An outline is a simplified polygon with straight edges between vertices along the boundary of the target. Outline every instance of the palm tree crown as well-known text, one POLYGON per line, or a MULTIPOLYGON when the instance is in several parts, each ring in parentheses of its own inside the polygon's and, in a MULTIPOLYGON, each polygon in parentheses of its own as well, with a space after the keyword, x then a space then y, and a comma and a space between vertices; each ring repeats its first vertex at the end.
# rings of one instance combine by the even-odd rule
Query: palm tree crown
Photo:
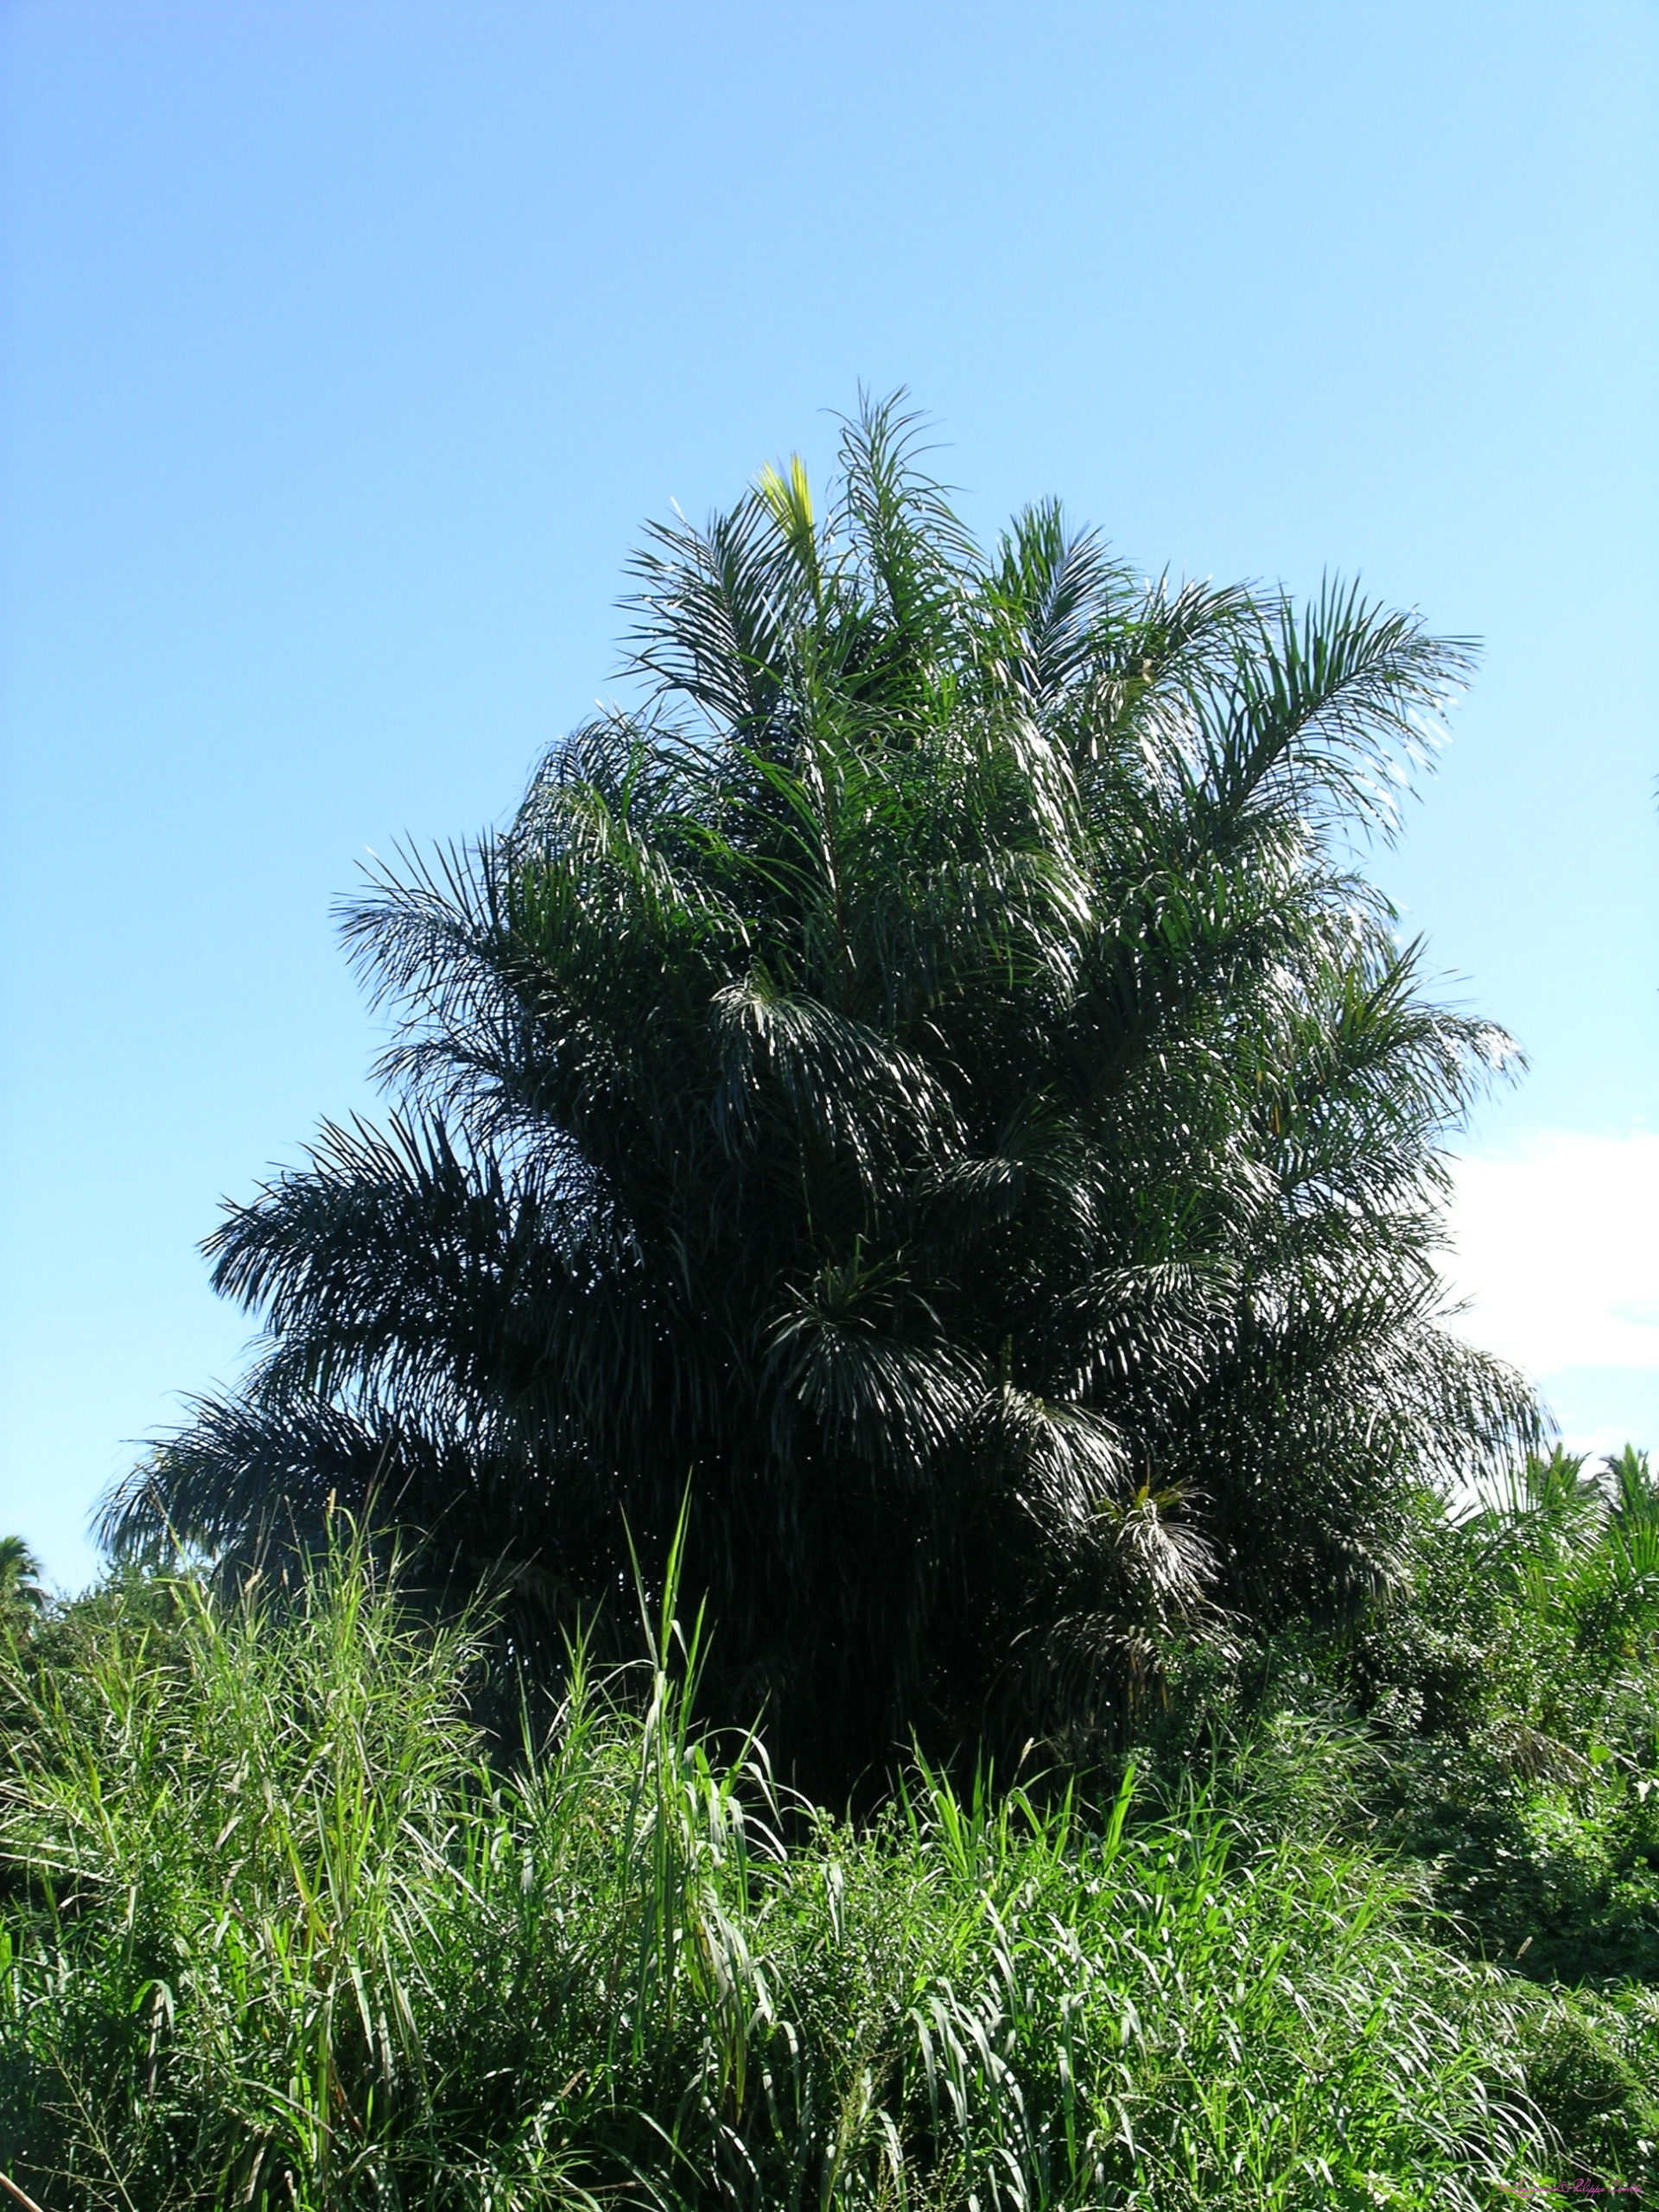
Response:
POLYGON ((1385 902, 1354 872, 1355 840, 1384 834, 1468 652, 1336 585, 1304 609, 1272 593, 1137 580, 1049 505, 1026 511, 986 555, 918 464, 910 422, 889 402, 847 425, 836 494, 820 515, 798 462, 707 525, 656 527, 636 561, 630 665, 649 701, 584 727, 550 754, 506 831, 381 874, 346 922, 355 959, 400 1026, 383 1071, 400 1104, 385 1128, 326 1127, 308 1164, 233 1209, 210 1243, 219 1287, 263 1317, 265 1346, 243 1391, 199 1410, 110 1501, 108 1534, 133 1545, 165 1525, 238 1565, 315 1531, 331 1500, 416 1531, 434 1577, 461 1587, 495 1578, 521 1647, 617 1592, 632 1539, 652 1576, 690 1491, 690 1570, 715 1623, 710 1693, 735 1719, 766 1710, 776 1745, 807 1783, 836 1789, 918 1728, 938 1741, 1088 1731, 1195 1621, 1340 1605, 1386 1571, 1410 1485, 1476 1468, 1535 1432, 1525 1389, 1438 1324, 1439 1137, 1512 1050, 1498 1031, 1427 1003, 1385 902))
POLYGON ((29 1626, 46 1609, 49 1599, 40 1562, 24 1539, 13 1534, 0 1537, 0 1624, 10 1623, 15 1626, 29 1626))

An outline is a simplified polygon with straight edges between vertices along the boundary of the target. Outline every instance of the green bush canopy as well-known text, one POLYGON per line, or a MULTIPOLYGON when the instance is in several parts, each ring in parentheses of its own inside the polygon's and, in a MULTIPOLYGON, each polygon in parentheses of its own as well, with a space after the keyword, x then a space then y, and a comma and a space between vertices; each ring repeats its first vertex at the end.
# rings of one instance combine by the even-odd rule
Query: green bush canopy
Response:
POLYGON ((635 563, 628 668, 645 703, 582 727, 547 756, 509 829, 378 875, 346 920, 351 952, 398 1031, 381 1071, 398 1103, 384 1128, 326 1126, 303 1171, 279 1174, 210 1239, 217 1285, 261 1318, 262 1351, 239 1392, 207 1403, 109 1501, 105 1534, 130 1549, 170 1533, 240 1570, 316 1537, 332 1503, 404 1537, 435 1591, 495 1587, 514 1648, 550 1659, 574 1624, 631 1610, 632 1553, 649 1589, 689 1499, 686 1586, 713 1624, 705 1694, 720 1717, 765 1720, 773 1753, 803 1787, 837 1792, 908 1743, 1077 1746, 1122 1714, 1183 1636, 1345 1608, 1388 1574, 1413 1486, 1467 1474, 1531 1440, 1537 1416, 1522 1385, 1440 1325, 1438 1139, 1513 1050, 1500 1032, 1427 1002, 1386 901, 1355 872, 1365 839, 1388 833, 1469 651, 1335 584, 1304 607, 1275 593, 1138 579, 1048 504, 1025 511, 988 555, 920 466, 913 422, 890 401, 850 420, 823 512, 798 461, 706 526, 654 526, 635 563))

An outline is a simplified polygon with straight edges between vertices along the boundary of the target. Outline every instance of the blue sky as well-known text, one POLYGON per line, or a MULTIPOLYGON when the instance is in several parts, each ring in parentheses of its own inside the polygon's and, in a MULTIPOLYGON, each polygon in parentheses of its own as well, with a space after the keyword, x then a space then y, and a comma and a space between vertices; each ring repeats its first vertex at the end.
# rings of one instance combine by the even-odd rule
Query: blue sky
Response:
POLYGON ((942 462, 977 523, 1052 491, 1146 566, 1311 586, 1338 568, 1485 647, 1444 766, 1380 873, 1459 1000, 1503 1020, 1527 1047, 1533 1073, 1471 1130, 1459 1217, 1470 1330, 1528 1362, 1575 1436, 1659 1438, 1659 729, 1650 671, 1659 592, 1659 7, 1651 0, 1141 0, 655 4, 653 0, 11 1, 0 15, 3 151, 3 1143, 0 1526, 25 1532, 65 1583, 88 1572, 87 1508, 186 1393, 234 1374, 245 1325, 211 1298, 195 1242, 325 1115, 365 1108, 373 1032, 339 958, 330 912, 368 848, 469 832, 509 808, 535 758, 612 680, 621 566, 643 518, 728 500, 762 461, 798 447, 820 464, 858 385, 908 385, 950 443, 942 462))

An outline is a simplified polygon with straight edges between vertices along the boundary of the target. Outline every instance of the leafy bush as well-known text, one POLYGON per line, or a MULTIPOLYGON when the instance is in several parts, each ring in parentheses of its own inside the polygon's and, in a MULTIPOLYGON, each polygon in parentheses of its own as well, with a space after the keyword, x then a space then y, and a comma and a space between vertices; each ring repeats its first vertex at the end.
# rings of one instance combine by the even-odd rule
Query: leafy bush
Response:
POLYGON ((188 1582, 118 1594, 90 1608, 74 1669, 12 1659, 0 1838, 11 1878, 0 1991, 0 2127, 19 2178, 60 2212, 203 2206, 1478 2206, 1548 2156, 1548 2133, 1525 2098, 1523 2051, 1542 2052, 1559 2107, 1599 2112, 1593 2065, 1635 2064, 1604 2025, 1586 2057, 1541 1994, 1411 1935, 1401 1878, 1313 1829, 1260 1833, 1203 1797, 1137 1818, 1128 1787, 1096 1815, 1082 1796, 955 1790, 923 1769, 882 1817, 858 1829, 779 1796, 758 1745, 698 1738, 683 1686, 696 1658, 659 1627, 652 1661, 625 1681, 592 1682, 577 1653, 556 1737, 507 1777, 483 1764, 466 1714, 474 1646, 466 1628, 418 1629, 357 1559, 336 1558, 287 1613, 220 1608, 188 1582))

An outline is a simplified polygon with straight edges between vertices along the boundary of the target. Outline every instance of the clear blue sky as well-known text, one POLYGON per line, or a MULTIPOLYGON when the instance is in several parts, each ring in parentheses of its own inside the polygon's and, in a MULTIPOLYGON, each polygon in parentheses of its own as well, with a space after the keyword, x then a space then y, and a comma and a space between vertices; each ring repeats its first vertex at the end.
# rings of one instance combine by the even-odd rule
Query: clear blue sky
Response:
MULTIPOLYGON (((1021 1, 779 0, 13 0, 0 16, 4 113, 4 1253, 0 1527, 22 1530, 66 1582, 85 1574, 87 1507, 185 1393, 234 1373, 245 1324, 210 1298, 195 1241, 324 1115, 365 1107, 372 1033, 337 954, 330 912, 366 847, 470 831, 510 807, 533 760, 610 682, 620 568, 641 518, 727 501, 767 457, 830 448, 828 410, 902 382, 938 419, 976 520, 1053 491, 1146 565, 1312 585, 1329 565, 1485 642, 1485 664, 1443 770, 1382 873, 1465 999, 1516 1031, 1534 1071, 1471 1140, 1490 1152, 1595 1141, 1614 1192, 1659 1119, 1659 736, 1652 671, 1659 564, 1659 8, 1653 0, 1021 1)), ((1659 1357, 1548 1336, 1534 1356, 1570 1424, 1659 1428, 1659 1357)), ((1640 1306, 1647 1247, 1624 1256, 1640 1306)))

